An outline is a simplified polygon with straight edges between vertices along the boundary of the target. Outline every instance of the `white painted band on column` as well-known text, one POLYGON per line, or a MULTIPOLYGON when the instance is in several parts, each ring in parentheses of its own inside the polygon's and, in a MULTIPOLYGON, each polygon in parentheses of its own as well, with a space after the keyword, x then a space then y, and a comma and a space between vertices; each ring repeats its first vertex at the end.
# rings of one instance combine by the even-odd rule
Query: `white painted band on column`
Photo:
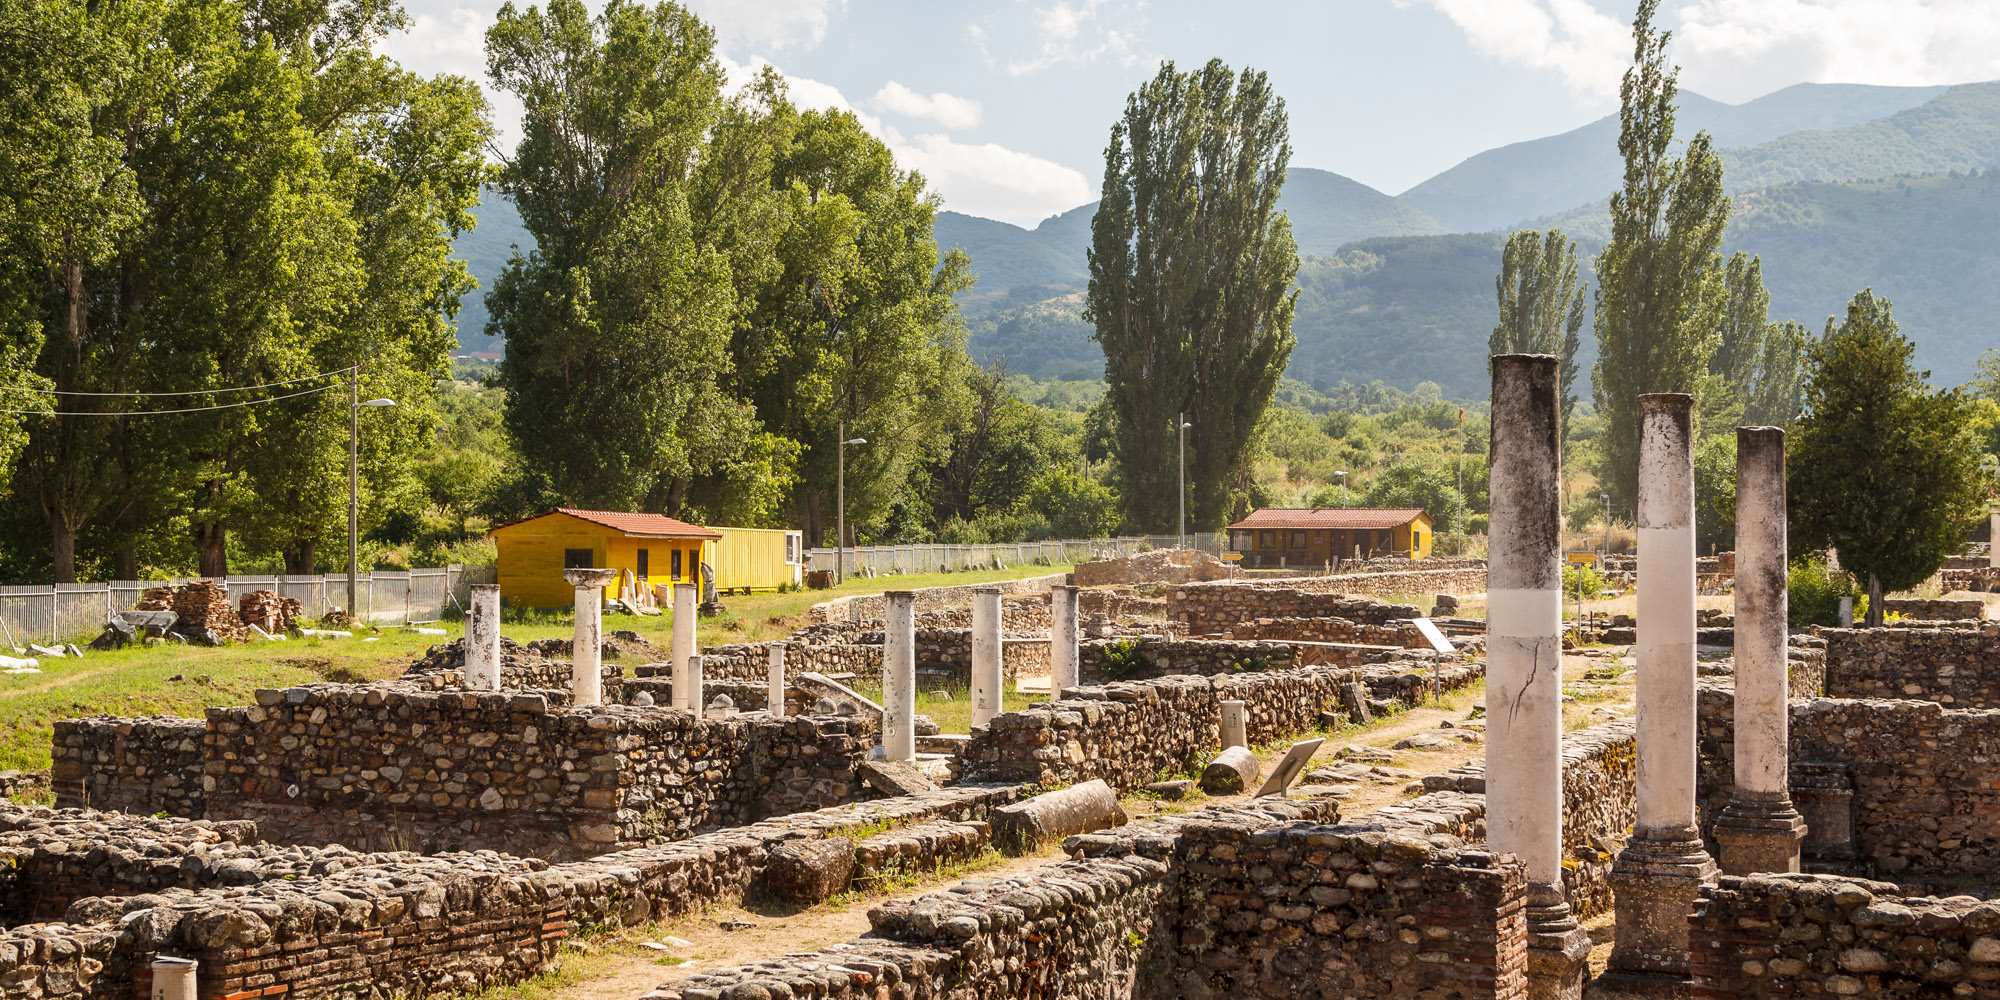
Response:
POLYGON ((974 589, 971 605, 971 657, 970 672, 971 726, 983 726, 1000 713, 1002 705, 1002 689, 1004 682, 1002 637, 1003 633, 1002 597, 998 589, 974 589))
POLYGON ((884 712, 883 745, 890 761, 910 761, 915 759, 915 682, 914 595, 907 592, 885 593, 885 623, 883 664, 884 712))
POLYGON ((787 686, 785 672, 785 664, 787 652, 787 643, 777 642, 770 646, 768 661, 768 672, 767 711, 775 718, 782 718, 786 713, 786 702, 787 686))
POLYGON ((1527 866, 1531 883, 1561 885, 1561 690, 1560 591, 1537 589, 1493 591, 1488 594, 1488 647, 1489 677, 1519 678, 1511 684, 1488 684, 1486 696, 1489 745, 1508 747, 1507 754, 1489 754, 1486 769, 1488 801, 1510 806, 1488 809, 1488 841, 1495 851, 1515 853, 1527 866))
POLYGON ((1639 577, 1642 583, 1637 592, 1636 656, 1638 671, 1636 698, 1637 746, 1637 831, 1678 832, 1693 829, 1696 770, 1695 735, 1695 535, 1693 525, 1640 527, 1637 531, 1639 577))
POLYGON ((1529 637, 1536 638, 1559 635, 1562 625, 1562 595, 1559 590, 1534 589, 1530 590, 1490 590, 1487 596, 1487 630, 1489 636, 1529 637))
POLYGON ((1990 522, 1989 529, 1989 568, 2000 568, 2000 503, 1989 507, 1990 522))
POLYGON ((672 706, 700 712, 701 706, 688 698, 689 682, 687 671, 688 658, 695 654, 696 600, 696 588, 693 584, 678 583, 673 585, 673 621, 670 657, 673 674, 672 706))

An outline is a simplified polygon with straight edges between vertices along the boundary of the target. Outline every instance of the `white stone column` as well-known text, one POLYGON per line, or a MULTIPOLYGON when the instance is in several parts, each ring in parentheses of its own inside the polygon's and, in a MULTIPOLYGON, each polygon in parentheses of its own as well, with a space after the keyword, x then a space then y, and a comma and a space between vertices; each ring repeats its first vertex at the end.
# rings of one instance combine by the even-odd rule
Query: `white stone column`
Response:
POLYGON ((1561 497, 1557 358, 1549 355, 1497 355, 1492 358, 1490 473, 1490 537, 1488 605, 1487 764, 1488 844, 1495 853, 1512 853, 1526 865, 1528 878, 1529 996, 1532 1000, 1573 1000, 1580 997, 1590 941, 1571 913, 1562 889, 1561 682, 1561 497))
POLYGON ((970 682, 971 726, 982 726, 1001 712, 1004 681, 1002 640, 1003 636, 1002 596, 999 588, 974 588, 971 602, 971 645, 970 682))
POLYGON ((695 632, 697 620, 696 603, 697 589, 692 583, 675 583, 672 588, 674 597, 672 638, 670 653, 673 675, 672 706, 700 712, 703 707, 696 701, 692 701, 686 696, 689 689, 688 666, 689 658, 695 654, 695 632))
POLYGON ((883 745, 890 761, 910 761, 915 759, 915 622, 914 593, 906 591, 892 591, 884 594, 885 608, 885 627, 883 661, 883 745))
POLYGON ((1247 738, 1247 703, 1240 700, 1225 700, 1220 703, 1220 744, 1223 749, 1234 747, 1248 747, 1247 738))
POLYGON ((2000 569, 2000 504, 1989 504, 1989 568, 2000 569))
POLYGON ((599 705, 602 701, 601 657, 601 635, 602 589, 616 579, 618 570, 605 568, 564 570, 564 579, 575 587, 575 622, 572 647, 572 707, 579 708, 599 705))
POLYGON ((768 669, 767 712, 775 718, 783 718, 786 714, 786 701, 787 687, 785 668, 788 647, 786 642, 774 642, 769 646, 768 669))
POLYGON ((197 984, 198 962, 189 959, 163 956, 155 958, 151 963, 152 981, 151 1000, 198 1000, 197 984))
POLYGON ((1050 652, 1051 674, 1051 699, 1059 698, 1063 690, 1075 687, 1080 683, 1080 666, 1078 604, 1078 587, 1058 585, 1051 588, 1051 643, 1050 652))
POLYGON ((1724 873, 1798 872, 1805 827, 1789 796, 1787 545, 1784 432, 1776 427, 1742 427, 1738 429, 1735 622, 1734 789, 1714 828, 1724 873))
POLYGON ((693 655, 688 658, 687 674, 688 680, 687 699, 697 716, 705 716, 707 707, 704 698, 703 685, 704 658, 700 655, 693 655))
POLYGON ((1617 859, 1610 878, 1616 898, 1616 939, 1606 973, 1593 984, 1593 995, 1638 996, 1686 996, 1691 988, 1687 920, 1702 884, 1713 880, 1718 870, 1699 839, 1695 819, 1695 678, 1696 590, 1695 499, 1692 454, 1692 397, 1685 394, 1640 395, 1640 444, 1637 507, 1638 580, 1637 670, 1637 818, 1633 837, 1617 859))
POLYGON ((466 631, 465 686, 473 690, 498 690, 500 686, 500 587, 496 584, 476 584, 471 586, 466 631))

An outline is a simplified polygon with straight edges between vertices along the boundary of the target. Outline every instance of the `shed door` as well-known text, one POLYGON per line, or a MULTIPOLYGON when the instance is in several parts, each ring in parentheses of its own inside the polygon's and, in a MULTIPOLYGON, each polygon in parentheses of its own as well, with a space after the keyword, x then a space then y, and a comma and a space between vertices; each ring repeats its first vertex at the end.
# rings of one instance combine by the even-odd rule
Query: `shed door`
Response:
POLYGON ((641 548, 637 550, 636 563, 636 577, 643 579, 649 577, 649 550, 641 548))

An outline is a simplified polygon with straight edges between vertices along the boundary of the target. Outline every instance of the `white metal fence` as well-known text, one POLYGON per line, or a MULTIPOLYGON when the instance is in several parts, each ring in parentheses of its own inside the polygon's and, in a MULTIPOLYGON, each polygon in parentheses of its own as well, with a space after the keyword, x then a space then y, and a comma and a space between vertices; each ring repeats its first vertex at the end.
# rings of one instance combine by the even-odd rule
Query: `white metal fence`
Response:
MULTIPOLYGON (((932 573, 1071 563, 1129 555, 1148 550, 1180 548, 1180 537, 1154 535, 1095 539, 1052 540, 1032 542, 963 545, 933 544, 857 547, 845 550, 845 567, 848 574, 932 573)), ((1225 533, 1197 533, 1187 537, 1187 547, 1219 554, 1228 541, 1225 533)), ((833 570, 836 566, 836 549, 825 547, 808 550, 811 570, 833 570)))
MULTIPOLYGON (((202 579, 195 577, 164 580, 46 585, 0 586, 0 627, 14 646, 26 642, 61 642, 97 634, 115 611, 131 608, 148 589, 202 579)), ((446 567, 360 573, 357 579, 358 616, 375 623, 401 623, 439 619, 452 607, 464 608, 471 584, 496 582, 494 565, 468 566, 454 564, 446 567)), ((346 604, 346 574, 316 575, 240 575, 221 579, 233 605, 251 591, 268 590, 299 600, 309 618, 346 604)))

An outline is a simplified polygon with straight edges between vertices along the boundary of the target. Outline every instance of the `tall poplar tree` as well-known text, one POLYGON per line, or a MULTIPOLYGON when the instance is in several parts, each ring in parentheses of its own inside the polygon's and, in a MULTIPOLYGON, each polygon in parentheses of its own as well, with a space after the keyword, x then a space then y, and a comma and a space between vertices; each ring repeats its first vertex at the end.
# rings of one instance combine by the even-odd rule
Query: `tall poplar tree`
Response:
POLYGON ((1721 316, 1726 298, 1720 249, 1731 205, 1723 191, 1721 163, 1706 132, 1697 133, 1681 157, 1671 159, 1678 69, 1667 66, 1666 47, 1671 35, 1651 27, 1658 0, 1642 0, 1634 24, 1634 65, 1626 71, 1621 86, 1619 150, 1625 162, 1623 187, 1611 195, 1612 236, 1596 263, 1598 281, 1594 325, 1600 356, 1593 370, 1593 395, 1605 425, 1600 487, 1613 496, 1614 508, 1630 510, 1636 491, 1639 436, 1638 396, 1650 392, 1702 393, 1709 363, 1721 341, 1721 316))
POLYGON ((1173 531, 1178 515, 1178 418, 1187 420, 1187 508, 1195 530, 1219 529, 1246 495, 1254 434, 1292 352, 1298 257, 1288 218, 1276 209, 1290 154, 1286 109, 1263 73, 1245 69, 1239 76, 1216 59, 1197 71, 1184 74, 1165 62, 1154 79, 1129 96, 1123 118, 1111 129, 1100 205, 1093 219, 1085 313, 1106 356, 1107 406, 1129 524, 1145 531, 1173 531))
POLYGON ((1502 269, 1495 281, 1500 318, 1489 339, 1489 355, 1517 352, 1558 355, 1563 431, 1566 440, 1576 399, 1573 387, 1578 368, 1576 359, 1588 285, 1580 282, 1575 243, 1558 229, 1540 233, 1524 230, 1511 234, 1503 250, 1502 269))

